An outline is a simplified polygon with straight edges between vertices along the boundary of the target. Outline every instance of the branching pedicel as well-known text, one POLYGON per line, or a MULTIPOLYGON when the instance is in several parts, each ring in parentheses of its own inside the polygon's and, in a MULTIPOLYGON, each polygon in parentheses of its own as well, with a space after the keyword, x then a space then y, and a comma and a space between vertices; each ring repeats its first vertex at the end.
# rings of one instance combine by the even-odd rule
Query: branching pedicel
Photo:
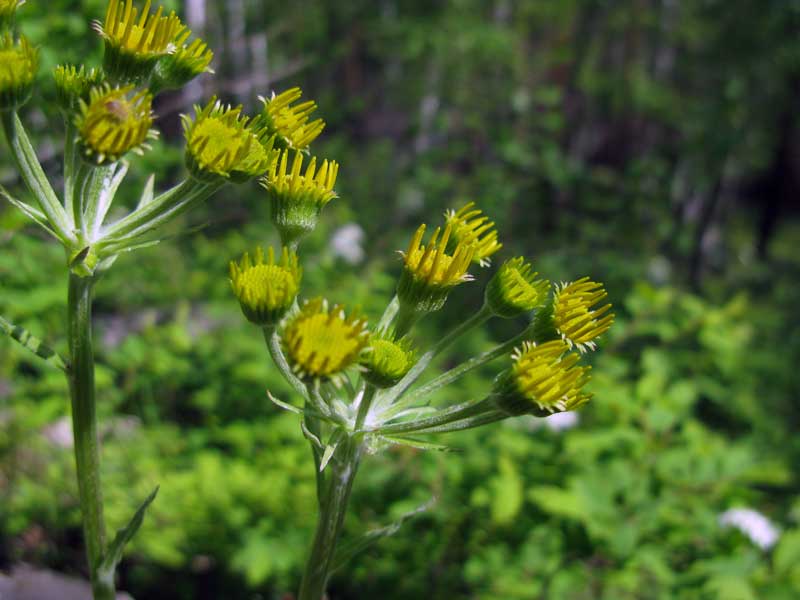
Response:
MULTIPOLYGON (((257 250, 253 261, 248 254, 230 266, 232 288, 247 319, 261 327, 275 365, 302 400, 302 407, 271 398, 277 405, 298 415, 303 433, 310 442, 317 472, 319 520, 299 593, 300 600, 321 600, 333 565, 345 560, 336 550, 353 482, 363 455, 394 445, 428 448, 440 447, 419 438, 428 434, 468 429, 526 414, 543 416, 579 408, 592 397, 583 391, 591 368, 579 365, 582 353, 596 348, 595 340, 609 329, 614 319, 602 285, 585 279, 553 286, 540 276, 522 256, 505 261, 486 285, 484 307, 426 351, 413 348, 413 328, 425 315, 442 309, 450 292, 459 285, 473 280, 472 267, 490 267, 492 257, 502 248, 495 225, 473 202, 446 213, 444 222, 425 241, 426 225, 420 225, 402 256, 403 266, 395 294, 375 328, 369 328, 364 318, 322 298, 298 301, 300 277, 297 254, 299 242, 314 229, 322 208, 336 196, 334 188, 339 165, 325 161, 318 170, 313 156, 304 172, 302 154, 288 152, 310 140, 290 125, 278 144, 285 149, 262 181, 271 201, 273 221, 284 245, 280 264, 275 261, 275 250, 257 250), (493 317, 515 318, 535 311, 531 324, 517 336, 413 389, 433 359, 466 333, 493 317), (500 358, 506 361, 487 396, 456 405, 431 408, 429 395, 475 369, 500 358)), ((275 96, 266 106, 280 109, 284 118, 269 117, 271 124, 291 124, 294 113, 307 119, 306 102, 292 114, 286 102, 299 98, 299 91, 275 96)), ((322 127, 309 127, 318 134, 322 127)))

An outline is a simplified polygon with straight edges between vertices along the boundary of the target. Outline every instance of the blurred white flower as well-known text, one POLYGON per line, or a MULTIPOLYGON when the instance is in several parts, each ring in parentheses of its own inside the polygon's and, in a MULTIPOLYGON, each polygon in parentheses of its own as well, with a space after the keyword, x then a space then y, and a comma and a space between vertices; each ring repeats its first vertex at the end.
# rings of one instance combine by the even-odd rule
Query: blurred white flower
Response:
POLYGON ((570 429, 578 425, 579 421, 579 416, 577 412, 573 411, 566 411, 553 414, 544 419, 545 426, 549 428, 551 431, 558 432, 570 429))
POLYGON ((365 232, 357 223, 349 223, 340 227, 333 232, 330 242, 330 249, 334 255, 341 258, 349 264, 354 265, 364 261, 365 254, 362 244, 365 237, 365 232))
POLYGON ((752 542, 763 550, 767 550, 776 544, 780 536, 780 532, 771 522, 766 516, 755 510, 747 508, 736 508, 727 510, 719 516, 719 524, 725 527, 734 527, 740 531, 749 538, 752 542))

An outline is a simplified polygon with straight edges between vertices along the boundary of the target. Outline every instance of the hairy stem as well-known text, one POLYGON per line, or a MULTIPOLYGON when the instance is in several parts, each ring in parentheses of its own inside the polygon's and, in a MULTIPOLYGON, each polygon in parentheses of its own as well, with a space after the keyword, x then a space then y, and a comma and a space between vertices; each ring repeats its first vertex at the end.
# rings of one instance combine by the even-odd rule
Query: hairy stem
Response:
POLYGON ((94 377, 94 362, 92 342, 91 308, 93 279, 70 274, 68 296, 68 331, 71 362, 69 376, 71 396, 75 459, 85 542, 92 584, 94 600, 112 600, 116 597, 112 579, 98 577, 98 570, 105 550, 105 534, 99 466, 99 456, 94 377))
POLYGON ((344 521, 350 495, 359 464, 362 450, 360 443, 352 437, 346 437, 339 445, 329 466, 330 474, 326 479, 324 492, 321 496, 320 512, 314 539, 301 584, 298 600, 322 600, 334 558, 336 546, 344 521))

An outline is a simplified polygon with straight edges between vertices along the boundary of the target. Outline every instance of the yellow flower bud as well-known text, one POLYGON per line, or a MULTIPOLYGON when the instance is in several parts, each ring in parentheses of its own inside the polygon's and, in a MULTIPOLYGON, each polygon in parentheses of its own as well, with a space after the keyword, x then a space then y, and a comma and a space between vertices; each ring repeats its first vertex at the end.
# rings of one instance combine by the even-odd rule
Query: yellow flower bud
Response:
POLYGON ((73 65, 58 65, 53 72, 56 88, 56 96, 59 107, 67 113, 71 113, 79 107, 81 99, 87 104, 90 99, 90 93, 92 88, 101 86, 105 79, 102 69, 86 69, 82 64, 79 69, 73 65))
POLYGON ((386 333, 380 333, 372 336, 367 349, 363 354, 360 363, 364 370, 362 374, 365 380, 380 388, 386 388, 394 386, 408 373, 415 363, 415 354, 407 338, 395 340, 393 335, 386 333))
POLYGON ((283 247, 280 262, 276 263, 273 248, 269 247, 266 262, 261 248, 257 248, 252 259, 246 252, 239 263, 230 262, 230 279, 233 290, 239 301, 243 312, 247 319, 260 326, 275 326, 291 307, 298 293, 303 271, 299 266, 297 255, 283 247))
POLYGON ((203 109, 195 105, 196 117, 182 116, 186 142, 186 164, 191 174, 198 180, 209 182, 227 179, 237 182, 242 182, 264 173, 276 159, 277 154, 272 148, 273 138, 267 138, 265 131, 255 126, 253 121, 243 115, 241 106, 234 108, 223 104, 214 97, 203 109))
POLYGON ((569 347, 563 340, 554 340, 540 344, 525 342, 522 347, 515 350, 512 356, 513 363, 511 368, 499 376, 495 383, 494 390, 495 401, 500 409, 513 416, 525 414, 532 414, 543 417, 553 413, 574 410, 589 401, 592 396, 582 391, 583 386, 588 382, 590 367, 575 366, 580 357, 573 353, 568 353, 569 347))
POLYGON ((337 384, 344 370, 356 364, 361 353, 368 344, 369 338, 366 321, 356 316, 347 316, 340 305, 329 307, 327 302, 319 297, 305 303, 300 312, 285 324, 281 338, 287 358, 293 369, 300 378, 308 380, 330 380, 337 384))
POLYGON ((313 157, 303 173, 303 155, 296 151, 289 170, 289 150, 283 150, 279 161, 273 163, 261 183, 266 190, 271 201, 271 212, 272 220, 280 233, 284 244, 289 245, 296 242, 315 228, 321 209, 337 195, 334 189, 338 173, 339 165, 334 161, 323 160, 318 170, 316 157, 313 157))
POLYGON ((157 132, 151 129, 153 123, 152 104, 152 97, 147 90, 135 91, 134 86, 130 85, 122 88, 97 87, 91 90, 88 103, 79 99, 80 110, 75 121, 81 153, 88 162, 99 165, 117 161, 125 154, 130 151, 140 154, 149 147, 146 143, 148 139, 157 137, 157 132))
POLYGON ((30 96, 31 91, 38 67, 38 50, 30 45, 25 36, 20 36, 16 43, 10 32, 0 36, 0 110, 4 111, 13 110, 25 103, 30 96))
POLYGON ((538 273, 532 271, 532 267, 521 256, 507 261, 500 267, 488 284, 485 294, 485 300, 493 314, 505 318, 514 318, 532 310, 542 305, 547 297, 551 282, 543 279, 538 279, 538 273))
POLYGON ((439 310, 444 304, 450 290, 457 285, 473 278, 466 272, 472 261, 475 250, 473 245, 464 241, 458 242, 452 254, 448 254, 446 249, 452 233, 452 225, 447 225, 440 239, 441 228, 436 229, 427 246, 421 243, 426 228, 424 224, 419 227, 411 241, 407 251, 404 255, 404 266, 398 285, 397 292, 400 303, 413 312, 424 313, 439 310))
POLYGON ((451 210, 445 213, 446 223, 452 227, 452 238, 455 243, 463 242, 472 244, 474 248, 473 262, 477 263, 485 268, 491 264, 490 257, 502 248, 502 244, 498 242, 498 234, 494 223, 477 208, 474 202, 470 202, 457 211, 451 210))

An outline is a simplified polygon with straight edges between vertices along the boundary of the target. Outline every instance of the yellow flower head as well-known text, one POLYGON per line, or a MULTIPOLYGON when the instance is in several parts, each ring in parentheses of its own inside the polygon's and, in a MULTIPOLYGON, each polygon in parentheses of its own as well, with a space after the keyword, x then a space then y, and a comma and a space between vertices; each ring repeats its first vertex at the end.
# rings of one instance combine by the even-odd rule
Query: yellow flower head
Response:
POLYGON ((296 152, 289 171, 289 150, 284 150, 281 154, 279 161, 273 163, 261 181, 262 186, 267 190, 271 203, 272 220, 281 234, 283 243, 287 245, 302 237, 314 229, 321 209, 337 195, 334 189, 339 169, 338 162, 323 160, 318 169, 316 157, 312 157, 304 173, 302 169, 304 158, 300 152, 296 152))
POLYGON ((133 5, 132 0, 109 0, 104 23, 94 22, 93 27, 100 34, 104 41, 104 68, 113 79, 121 81, 139 81, 147 78, 153 70, 159 58, 172 52, 187 39, 190 34, 173 10, 167 17, 163 15, 163 7, 159 7, 155 14, 150 14, 151 0, 147 0, 141 14, 133 5))
POLYGON ((407 338, 395 339, 393 334, 385 332, 372 335, 367 350, 363 353, 360 363, 364 369, 363 376, 365 380, 380 388, 386 388, 394 386, 408 373, 415 363, 415 354, 407 338))
POLYGON ((477 208, 474 202, 470 202, 457 211, 451 210, 445 213, 446 223, 452 226, 453 242, 465 242, 473 244, 475 248, 475 252, 473 256, 473 261, 484 267, 489 266, 491 262, 490 257, 503 247, 498 241, 498 234, 494 223, 477 208))
POLYGON ((29 98, 38 67, 38 50, 30 45, 25 36, 20 36, 16 43, 10 32, 0 36, 0 110, 12 110, 21 105, 29 98))
POLYGON ((475 246, 468 242, 459 241, 450 255, 446 251, 452 232, 452 227, 449 223, 445 228, 443 234, 441 228, 437 228, 426 246, 421 243, 426 228, 424 224, 419 227, 404 254, 404 265, 397 291, 400 302, 417 312, 431 312, 439 309, 444 305, 447 295, 452 288, 459 284, 473 279, 467 272, 475 252, 475 246))
POLYGON ((70 113, 79 107, 80 100, 89 103, 91 88, 101 86, 105 79, 102 69, 91 68, 87 70, 82 64, 79 69, 73 65, 58 65, 53 72, 56 88, 57 101, 61 109, 70 113))
POLYGON ((283 247, 280 262, 276 263, 273 249, 269 246, 266 259, 261 248, 257 248, 252 259, 246 252, 238 264, 234 261, 230 263, 230 279, 233 290, 239 301, 243 312, 247 319, 260 326, 275 326, 292 305, 299 291, 302 273, 296 254, 283 247))
POLYGON ((274 92, 270 98, 259 97, 264 104, 262 116, 270 133, 275 133, 278 137, 278 145, 283 148, 289 148, 299 150, 305 150, 320 134, 326 125, 322 119, 317 119, 309 122, 310 115, 316 110, 317 106, 314 101, 308 101, 292 106, 302 95, 300 87, 294 87, 275 96, 274 92))
POLYGON ((176 89, 180 88, 202 73, 208 72, 213 73, 210 64, 213 58, 213 51, 200 39, 195 39, 187 46, 182 40, 189 37, 188 29, 179 41, 179 45, 175 51, 160 58, 156 66, 153 78, 151 82, 151 88, 161 89, 176 89))
POLYGON ((565 283, 556 287, 552 310, 552 324, 559 336, 571 347, 576 346, 581 352, 585 352, 587 348, 594 350, 596 346, 595 339, 607 331, 614 322, 614 314, 609 312, 612 305, 608 303, 598 307, 597 305, 607 297, 607 293, 600 283, 590 281, 587 276, 571 283, 565 283))
POLYGON ((272 150, 273 138, 267 138, 263 130, 253 126, 253 122, 243 114, 241 105, 235 108, 223 104, 214 97, 203 109, 195 105, 196 117, 182 116, 186 142, 186 163, 192 175, 197 179, 203 181, 214 181, 222 179, 230 179, 236 182, 241 182, 263 174, 276 159, 276 153, 272 150))
POLYGON ((0 29, 5 29, 9 27, 13 24, 15 15, 17 10, 26 0, 0 0, 0 29))
POLYGON ((555 412, 574 410, 589 401, 592 396, 582 391, 583 386, 588 382, 590 367, 575 366, 580 357, 573 353, 568 353, 570 347, 562 340, 553 340, 539 344, 525 342, 522 347, 515 350, 512 356, 513 362, 511 369, 502 374, 495 383, 495 396, 498 406, 511 415, 532 414, 539 416, 546 416, 555 412))
POLYGON ((356 363, 361 353, 370 341, 366 321, 356 316, 347 316, 340 305, 329 307, 327 302, 320 297, 306 302, 298 314, 285 325, 282 335, 282 340, 288 360, 299 377, 309 380, 332 380, 335 384, 344 370, 356 363))
POLYGON ((145 90, 135 91, 133 85, 120 88, 99 87, 91 89, 88 102, 79 99, 80 110, 75 121, 82 153, 87 160, 98 165, 116 161, 127 152, 132 151, 140 154, 147 146, 146 142, 148 138, 156 137, 157 133, 150 129, 154 119, 151 108, 152 96, 145 90))
POLYGON ((506 261, 498 270, 488 284, 485 295, 486 302, 494 315, 506 318, 513 318, 530 311, 542 305, 546 299, 550 286, 550 281, 538 278, 538 273, 533 271, 530 263, 526 263, 524 258, 518 257, 506 261))

